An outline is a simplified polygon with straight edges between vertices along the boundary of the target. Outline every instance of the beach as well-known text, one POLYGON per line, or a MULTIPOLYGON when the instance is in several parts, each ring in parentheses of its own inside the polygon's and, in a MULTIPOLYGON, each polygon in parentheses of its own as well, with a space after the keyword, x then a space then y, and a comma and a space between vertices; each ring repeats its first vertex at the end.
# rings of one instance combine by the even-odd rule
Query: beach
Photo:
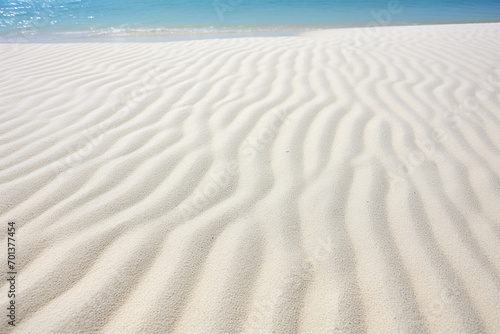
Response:
POLYGON ((15 223, 15 327, 8 323, 10 281, 0 283, 1 333, 499 333, 500 318, 500 23, 480 23, 335 29, 306 32, 296 36, 211 39, 153 43, 46 43, 0 44, 0 238, 1 250, 8 249, 7 223, 15 223))

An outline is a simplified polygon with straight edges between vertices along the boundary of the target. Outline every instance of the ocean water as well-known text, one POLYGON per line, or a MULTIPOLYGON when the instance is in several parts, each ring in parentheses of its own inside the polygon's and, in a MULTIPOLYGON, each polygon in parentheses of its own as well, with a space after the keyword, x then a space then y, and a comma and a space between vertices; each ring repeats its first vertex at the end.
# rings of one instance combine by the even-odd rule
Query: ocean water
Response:
POLYGON ((70 38, 150 36, 166 36, 241 33, 271 33, 308 30, 322 28, 364 26, 371 24, 380 25, 395 25, 472 22, 500 22, 500 0, 321 0, 123 0, 52 0, 42 1, 0 0, 0 41, 70 38))

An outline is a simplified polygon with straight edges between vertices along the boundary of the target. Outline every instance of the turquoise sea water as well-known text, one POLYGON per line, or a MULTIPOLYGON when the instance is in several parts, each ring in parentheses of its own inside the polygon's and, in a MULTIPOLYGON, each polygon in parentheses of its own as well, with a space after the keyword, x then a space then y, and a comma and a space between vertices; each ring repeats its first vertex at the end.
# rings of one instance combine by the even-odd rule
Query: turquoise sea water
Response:
POLYGON ((0 37, 2 41, 9 40, 46 38, 50 39, 65 38, 84 38, 100 36, 116 37, 125 36, 151 36, 235 33, 283 32, 335 27, 378 25, 396 25, 463 22, 500 22, 500 0, 313 0, 138 0, 56 0, 40 1, 0 0, 0 37))

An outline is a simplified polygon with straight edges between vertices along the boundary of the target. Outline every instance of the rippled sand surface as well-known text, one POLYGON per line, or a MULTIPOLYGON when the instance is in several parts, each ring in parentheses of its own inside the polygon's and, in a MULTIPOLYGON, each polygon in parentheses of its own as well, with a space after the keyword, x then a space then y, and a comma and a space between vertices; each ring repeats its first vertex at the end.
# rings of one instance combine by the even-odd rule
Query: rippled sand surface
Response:
MULTIPOLYGON (((18 265, 17 324, 14 329, 1 318, 0 332, 22 333, 498 333, 500 319, 500 24, 453 25, 332 30, 287 37, 205 40, 163 43, 129 43, 0 45, 0 222, 15 221, 18 265)), ((7 281, 0 284, 0 309, 7 309, 7 281)), ((6 249, 7 233, 2 231, 0 249, 6 249)))

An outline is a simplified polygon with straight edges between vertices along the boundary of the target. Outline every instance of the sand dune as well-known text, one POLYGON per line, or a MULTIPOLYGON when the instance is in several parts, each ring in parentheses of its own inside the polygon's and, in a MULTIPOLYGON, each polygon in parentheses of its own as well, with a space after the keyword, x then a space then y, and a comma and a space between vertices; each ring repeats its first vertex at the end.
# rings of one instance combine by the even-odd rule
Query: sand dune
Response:
MULTIPOLYGON (((500 318, 500 24, 451 25, 330 30, 289 37, 224 39, 155 43, 117 43, 0 45, 0 220, 17 222, 17 326, 8 326, 3 313, 0 332, 41 333, 499 333, 500 318)), ((0 286, 0 309, 6 310, 8 283, 4 280, 0 286)), ((6 250, 6 232, 2 232, 0 248, 6 250)))

